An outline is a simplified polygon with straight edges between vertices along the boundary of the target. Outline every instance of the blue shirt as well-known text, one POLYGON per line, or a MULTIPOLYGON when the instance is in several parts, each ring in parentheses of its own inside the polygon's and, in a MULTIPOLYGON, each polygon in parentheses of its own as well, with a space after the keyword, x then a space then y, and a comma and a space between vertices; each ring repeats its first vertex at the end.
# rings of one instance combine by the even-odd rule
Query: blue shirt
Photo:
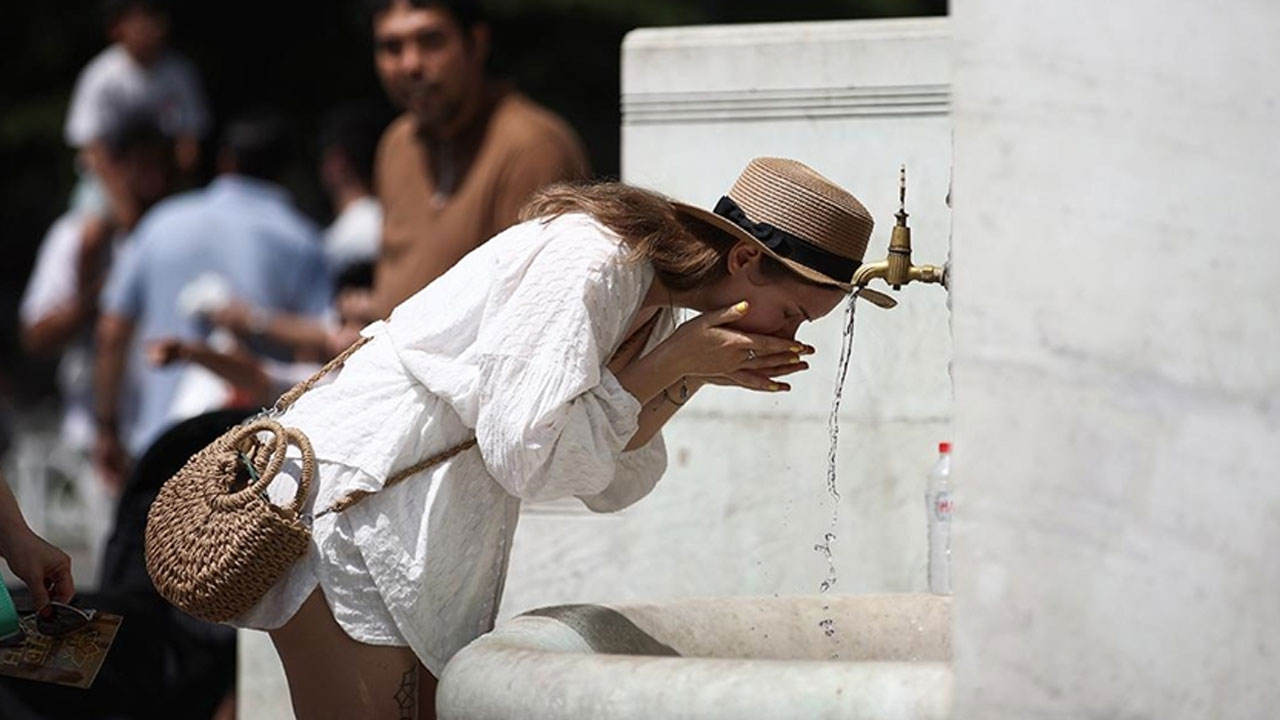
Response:
MULTIPOLYGON (((331 289, 317 227, 292 207, 288 193, 276 184, 236 175, 222 175, 205 189, 184 193, 155 206, 142 220, 131 244, 109 275, 102 299, 103 311, 134 320, 136 348, 143 349, 152 341, 164 338, 205 340, 212 328, 200 317, 184 310, 178 299, 199 277, 218 275, 234 298, 270 312, 282 312, 319 317, 329 308, 331 289)), ((174 419, 170 416, 183 367, 147 368, 142 375, 138 421, 123 443, 138 457, 174 419)), ((290 358, 287 350, 260 343, 249 348, 259 354, 283 360, 290 358)))

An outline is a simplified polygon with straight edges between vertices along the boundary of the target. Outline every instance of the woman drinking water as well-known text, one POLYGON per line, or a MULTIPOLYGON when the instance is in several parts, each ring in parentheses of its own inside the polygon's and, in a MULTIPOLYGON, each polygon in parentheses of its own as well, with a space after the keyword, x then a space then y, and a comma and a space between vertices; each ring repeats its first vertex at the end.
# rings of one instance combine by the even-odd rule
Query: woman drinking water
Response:
MULTIPOLYGON (((521 502, 575 496, 596 512, 618 511, 650 493, 666 467, 661 427, 708 383, 759 392, 786 392, 785 377, 805 369, 812 348, 794 340, 800 324, 826 315, 854 290, 848 284, 865 251, 873 220, 856 198, 799 162, 764 157, 751 162, 713 212, 678 204, 654 193, 617 183, 548 189, 524 208, 523 222, 499 234, 362 333, 368 339, 327 382, 308 391, 278 419, 308 436, 316 458, 316 479, 302 508, 315 514, 310 551, 235 625, 269 630, 285 669, 298 718, 434 717, 435 680, 453 653, 493 626, 521 502), (433 455, 458 446, 466 450, 392 485, 385 479, 433 455), (354 491, 370 494, 341 512, 319 512, 354 491), (677 307, 700 313, 677 326, 677 307)), ((296 461, 270 486, 273 498, 292 498, 296 461)))

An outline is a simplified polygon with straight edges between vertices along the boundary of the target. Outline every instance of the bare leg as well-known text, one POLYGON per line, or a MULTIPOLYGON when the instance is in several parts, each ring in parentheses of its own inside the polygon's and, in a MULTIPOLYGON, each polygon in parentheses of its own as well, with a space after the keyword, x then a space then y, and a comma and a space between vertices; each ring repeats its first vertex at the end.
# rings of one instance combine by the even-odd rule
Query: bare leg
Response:
MULTIPOLYGON (((297 720, 316 720, 362 718, 373 720, 418 720, 423 717, 434 718, 433 706, 430 714, 418 714, 419 676, 425 672, 411 650, 405 647, 367 645, 351 639, 334 620, 321 592, 318 588, 304 603, 298 612, 285 626, 270 633, 286 672, 292 703, 297 720)), ((434 699, 434 683, 430 693, 434 699)))
POLYGON ((435 698, 437 686, 437 679, 424 667, 419 664, 418 681, 418 720, 436 720, 436 711, 435 698))

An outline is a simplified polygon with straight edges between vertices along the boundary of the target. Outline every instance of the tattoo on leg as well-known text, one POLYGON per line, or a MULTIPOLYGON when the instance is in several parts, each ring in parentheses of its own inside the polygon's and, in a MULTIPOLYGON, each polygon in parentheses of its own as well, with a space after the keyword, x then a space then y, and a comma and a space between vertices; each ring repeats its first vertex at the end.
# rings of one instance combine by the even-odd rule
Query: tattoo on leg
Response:
POLYGON ((417 720, 418 671, 416 663, 403 674, 401 683, 395 694, 395 699, 397 703, 399 720, 417 720))

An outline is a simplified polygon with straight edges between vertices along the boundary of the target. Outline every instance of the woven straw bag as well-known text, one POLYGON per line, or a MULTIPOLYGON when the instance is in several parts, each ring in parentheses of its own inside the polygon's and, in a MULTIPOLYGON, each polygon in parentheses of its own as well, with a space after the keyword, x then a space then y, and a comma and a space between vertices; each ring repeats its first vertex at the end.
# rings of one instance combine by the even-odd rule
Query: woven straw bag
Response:
MULTIPOLYGON (((259 417, 227 431, 195 455, 162 487, 150 509, 145 534, 146 567, 158 591, 166 600, 192 616, 214 622, 225 622, 250 610, 309 548, 311 519, 300 512, 314 478, 316 458, 308 438, 300 430, 285 427, 270 417, 259 417), (302 457, 297 490, 291 502, 281 506, 271 503, 265 491, 283 466, 290 444, 298 449, 302 457)), ((320 379, 367 342, 364 337, 314 375, 282 396, 271 415, 283 411, 320 379)), ((475 445, 474 438, 396 473, 383 484, 387 488, 475 445)), ((374 492, 355 490, 315 516, 346 510, 374 492)))

